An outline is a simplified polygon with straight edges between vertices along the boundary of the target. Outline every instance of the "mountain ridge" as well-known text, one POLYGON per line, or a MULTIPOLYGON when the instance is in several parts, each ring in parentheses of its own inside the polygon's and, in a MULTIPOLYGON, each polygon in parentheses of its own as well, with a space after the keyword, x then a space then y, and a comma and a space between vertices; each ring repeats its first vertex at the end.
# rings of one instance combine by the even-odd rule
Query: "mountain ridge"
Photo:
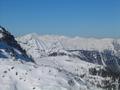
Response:
POLYGON ((120 40, 118 39, 98 39, 90 38, 90 39, 75 37, 77 38, 71 38, 63 36, 50 36, 48 35, 44 36, 40 36, 36 34, 30 34, 15 38, 13 35, 11 40, 11 34, 5 34, 6 36, 0 35, 2 39, 0 41, 0 55, 4 54, 2 55, 11 56, 5 58, 2 56, 0 56, 0 89, 3 90, 57 90, 111 90, 111 89, 115 90, 119 90, 120 88, 119 81, 120 83, 120 40), (13 57, 10 53, 14 50, 13 57), (23 49, 27 53, 22 53, 23 49), (27 59, 30 57, 34 61, 31 61, 31 59, 27 59), (9 49, 7 50, 9 51, 5 51, 5 48, 9 49), (27 58, 22 58, 25 56, 27 55, 27 58), (21 61, 24 62, 25 60, 25 63, 21 63, 21 61), (8 36, 10 40, 7 40, 8 36), (19 47, 22 49, 20 51, 19 47), (10 43, 13 42, 12 44, 10 43))
POLYGON ((6 54, 6 56, 4 55, 5 53, 9 55, 8 56, 13 57, 15 57, 17 59, 21 59, 22 60, 23 59, 29 61, 30 59, 28 55, 27 56, 26 52, 15 39, 15 37, 3 27, 1 25, 0 28, 0 33, 1 35, 0 40, 0 44, 1 56, 3 52, 3 54, 6 58, 7 56, 6 54))

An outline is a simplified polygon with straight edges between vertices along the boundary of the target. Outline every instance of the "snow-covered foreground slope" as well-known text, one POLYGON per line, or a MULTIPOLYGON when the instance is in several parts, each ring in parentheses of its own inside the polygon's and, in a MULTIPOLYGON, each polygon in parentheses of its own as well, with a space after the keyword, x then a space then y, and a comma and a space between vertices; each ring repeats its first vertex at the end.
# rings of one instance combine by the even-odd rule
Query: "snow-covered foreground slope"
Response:
MULTIPOLYGON (((86 63, 77 59, 71 59, 67 57, 52 57, 50 58, 44 58, 40 60, 40 64, 38 65, 36 65, 32 63, 26 63, 22 64, 18 61, 14 61, 8 60, 10 61, 4 60, 0 60, 0 89, 3 90, 94 90, 97 88, 89 81, 95 80, 87 73, 89 72, 87 68, 92 67, 96 66, 88 63, 86 63)), ((99 81, 95 81, 93 82, 99 83, 103 83, 101 82, 102 78, 100 77, 96 77, 96 79, 100 78, 100 80, 99 81)), ((99 88, 96 89, 99 90, 99 88)))

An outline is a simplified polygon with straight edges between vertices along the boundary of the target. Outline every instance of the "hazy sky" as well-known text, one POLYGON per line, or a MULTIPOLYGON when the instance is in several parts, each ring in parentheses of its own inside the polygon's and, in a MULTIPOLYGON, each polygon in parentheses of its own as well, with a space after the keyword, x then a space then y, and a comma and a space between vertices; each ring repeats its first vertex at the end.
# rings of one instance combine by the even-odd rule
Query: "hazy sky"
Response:
POLYGON ((15 35, 21 35, 29 33, 34 32, 41 34, 52 34, 63 35, 72 36, 91 37, 120 37, 120 0, 0 0, 0 24, 8 28, 8 30, 12 32, 15 35))

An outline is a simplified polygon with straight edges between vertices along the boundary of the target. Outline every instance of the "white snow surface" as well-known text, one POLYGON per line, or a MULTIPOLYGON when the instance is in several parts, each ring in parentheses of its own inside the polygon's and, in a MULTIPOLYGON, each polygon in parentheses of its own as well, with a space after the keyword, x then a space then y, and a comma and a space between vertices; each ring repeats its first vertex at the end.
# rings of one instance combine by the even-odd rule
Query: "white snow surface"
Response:
MULTIPOLYGON (((96 88, 96 87, 86 81, 88 80, 90 76, 89 73, 87 76, 88 68, 91 67, 98 67, 94 65, 89 63, 84 62, 80 60, 70 58, 65 56, 66 57, 46 57, 39 60, 39 64, 36 65, 36 64, 25 62, 23 65, 21 62, 17 61, 13 61, 12 59, 8 60, 2 59, 0 61, 0 89, 3 90, 92 90, 96 88), (80 78, 79 75, 81 75, 85 74, 86 72, 86 74, 85 78, 80 78)), ((102 79, 103 78, 99 79, 102 80, 102 79)), ((99 90, 99 89, 100 88, 96 89, 99 90)), ((97 78, 99 78, 98 76, 97 78)))
POLYGON ((2 32, 1 34, 0 32, 0 38, 4 37, 3 36, 2 32))
MULTIPOLYGON (((51 35, 43 35, 43 36, 33 33, 31 34, 29 34, 16 38, 17 40, 20 44, 27 52, 30 55, 34 58, 40 58, 41 56, 45 56, 49 53, 52 52, 56 52, 54 51, 58 52, 62 50, 62 52, 68 50, 96 50, 102 52, 102 51, 107 49, 110 50, 116 51, 115 49, 115 45, 114 47, 113 42, 118 42, 116 43, 120 44, 120 39, 104 38, 103 39, 89 38, 73 37, 74 38, 70 37, 63 36, 51 35)), ((118 48, 116 49, 120 51, 120 47, 118 48)))
MULTIPOLYGON (((54 35, 43 35, 43 36, 33 33, 34 34, 30 34, 20 37, 16 38, 18 39, 18 41, 25 43, 29 42, 29 44, 34 42, 33 41, 33 40, 37 40, 38 41, 45 46, 41 48, 44 48, 42 49, 50 48, 56 44, 57 44, 57 47, 58 45, 60 49, 61 47, 63 48, 73 50, 71 49, 76 50, 74 49, 79 50, 83 50, 81 49, 86 50, 97 50, 101 51, 105 49, 115 50, 114 49, 114 47, 112 43, 113 43, 114 39, 111 38, 103 38, 99 39, 95 38, 89 38, 75 37, 71 38, 73 37, 58 36, 54 35)), ((119 39, 115 39, 117 41, 120 43, 120 40, 119 39)))
POLYGON ((45 35, 47 36, 42 36, 35 34, 30 34, 16 38, 19 43, 27 52, 27 53, 33 57, 36 63, 28 62, 24 62, 22 63, 21 61, 9 58, 7 59, 0 58, 0 90, 105 90, 100 88, 96 87, 98 83, 102 85, 102 80, 106 79, 110 79, 108 78, 103 78, 99 76, 93 76, 89 74, 89 68, 96 68, 101 69, 99 68, 105 68, 102 66, 90 63, 80 60, 80 59, 67 56, 59 56, 53 57, 55 56, 49 56, 48 58, 47 54, 51 52, 61 52, 68 53, 64 50, 83 50, 81 49, 88 50, 97 50, 102 51, 106 49, 114 50, 113 41, 115 39, 109 39, 111 38, 105 39, 86 38, 82 38, 78 37, 73 38, 62 36, 53 36, 45 35))

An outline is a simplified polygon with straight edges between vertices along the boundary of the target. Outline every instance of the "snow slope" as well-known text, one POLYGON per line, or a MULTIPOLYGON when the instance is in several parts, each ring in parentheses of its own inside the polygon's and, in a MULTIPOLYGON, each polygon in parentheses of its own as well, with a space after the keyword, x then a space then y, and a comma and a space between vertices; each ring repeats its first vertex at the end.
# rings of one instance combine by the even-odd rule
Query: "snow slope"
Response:
MULTIPOLYGON (((97 87, 95 87, 89 82, 88 84, 87 80, 89 80, 89 75, 86 75, 85 78, 82 78, 78 75, 81 75, 85 73, 87 74, 87 73, 88 68, 84 66, 92 67, 90 66, 95 66, 93 65, 88 64, 90 63, 85 64, 87 63, 78 60, 74 60, 72 59, 69 61, 67 61, 65 60, 69 58, 67 57, 55 57, 57 58, 52 57, 50 58, 44 58, 40 60, 40 64, 38 65, 36 65, 32 63, 26 63, 22 64, 18 61, 5 61, 7 60, 1 61, 0 59, 0 89, 3 90, 92 90, 97 87)), ((97 78, 99 78, 98 76, 97 78)), ((99 82, 100 84, 100 81, 99 82)))
POLYGON ((42 57, 54 55, 55 57, 55 54, 60 55, 77 56, 77 57, 86 61, 98 64, 101 64, 105 66, 109 63, 110 64, 109 60, 110 61, 113 61, 114 63, 119 64, 120 60, 119 61, 120 55, 120 39, 112 39, 108 38, 103 39, 87 38, 83 38, 77 37, 73 38, 62 36, 53 36, 45 35, 47 36, 42 36, 35 34, 30 34, 20 37, 17 38, 17 39, 21 46, 26 50, 28 54, 32 56, 35 59, 36 63, 38 59, 42 57), (114 58, 114 60, 112 59, 110 60, 109 57, 114 58), (117 58, 116 62, 115 62, 115 58, 117 58))
MULTIPOLYGON (((119 84, 120 80, 119 73, 113 72, 112 69, 113 68, 118 72, 119 72, 120 59, 119 60, 120 54, 119 55, 120 49, 120 40, 118 39, 109 39, 111 38, 106 39, 84 38, 77 37, 73 38, 62 36, 53 36, 45 35, 47 36, 42 36, 35 34, 29 34, 24 36, 18 37, 14 40, 13 41, 14 44, 9 43, 9 41, 5 39, 1 39, 0 44, 0 77, 0 90, 113 90, 118 90, 120 89, 119 84), (11 55, 11 51, 6 51, 6 48, 10 49, 11 47, 14 51, 14 55, 18 54, 17 56, 11 55), (27 55, 27 58, 22 58, 20 57, 24 57, 24 55, 27 55), (29 59, 33 58, 34 62, 29 59), (26 53, 24 53, 23 54, 24 48, 26 53), (4 42, 8 42, 7 44, 4 42), (4 57, 2 56, 6 56, 6 58, 4 57)), ((5 30, 1 29, 1 33, 5 30)))
MULTIPOLYGON (((117 77, 120 69, 120 58, 119 54, 120 50, 120 40, 118 39, 105 38, 105 39, 86 38, 82 38, 78 37, 73 38, 62 36, 48 36, 50 35, 41 36, 34 33, 35 34, 30 34, 23 36, 17 38, 17 40, 20 44, 27 52, 32 57, 33 57, 37 65, 44 65, 52 67, 61 69, 62 68, 64 72, 68 72, 74 76, 77 76, 77 80, 80 81, 82 80, 83 85, 87 86, 86 90, 90 90, 90 87, 94 88, 97 87, 97 89, 100 88, 105 88, 109 87, 111 88, 114 84, 112 83, 116 82, 112 79, 118 80, 119 77, 117 77), (105 82, 109 81, 108 82, 108 83, 105 82), (80 77, 83 76, 82 78, 80 77)), ((80 85, 81 87, 81 83, 79 83, 80 85)), ((116 85, 115 88, 117 88, 116 85)))

